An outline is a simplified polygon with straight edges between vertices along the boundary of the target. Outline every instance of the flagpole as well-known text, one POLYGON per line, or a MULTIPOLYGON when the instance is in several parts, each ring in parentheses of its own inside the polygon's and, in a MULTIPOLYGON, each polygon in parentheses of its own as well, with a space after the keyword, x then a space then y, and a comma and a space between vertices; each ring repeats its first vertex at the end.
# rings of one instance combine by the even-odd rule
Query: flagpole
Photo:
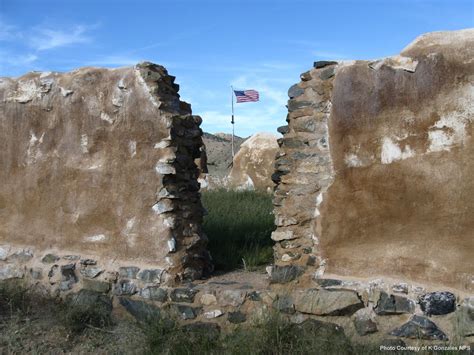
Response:
POLYGON ((234 91, 232 85, 231 87, 231 98, 232 116, 231 122, 232 126, 232 140, 231 138, 232 146, 232 157, 233 159, 235 154, 234 151, 234 101, 233 103, 234 91))

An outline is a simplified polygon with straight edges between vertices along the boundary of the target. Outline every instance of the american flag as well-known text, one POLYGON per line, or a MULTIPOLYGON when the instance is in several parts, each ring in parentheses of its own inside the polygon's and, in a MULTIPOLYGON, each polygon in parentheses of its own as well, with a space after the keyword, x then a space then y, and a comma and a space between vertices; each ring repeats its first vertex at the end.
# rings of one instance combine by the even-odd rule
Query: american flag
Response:
POLYGON ((234 90, 234 93, 236 97, 237 101, 237 103, 250 102, 254 102, 259 101, 259 95, 258 91, 254 90, 234 90))

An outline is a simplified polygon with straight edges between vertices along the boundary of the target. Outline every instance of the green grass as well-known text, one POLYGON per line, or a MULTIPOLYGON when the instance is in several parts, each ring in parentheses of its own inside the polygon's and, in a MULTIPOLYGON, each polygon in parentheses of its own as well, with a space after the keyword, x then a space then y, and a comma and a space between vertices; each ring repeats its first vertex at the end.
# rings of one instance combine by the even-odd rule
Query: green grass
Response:
POLYGON ((271 195, 263 192, 247 191, 230 191, 222 189, 203 192, 202 201, 209 214, 204 218, 204 230, 209 239, 208 248, 212 255, 216 270, 227 271, 243 268, 251 271, 270 263, 273 258, 273 242, 270 237, 272 232, 275 228, 274 219, 272 212, 273 208, 271 200, 271 195))

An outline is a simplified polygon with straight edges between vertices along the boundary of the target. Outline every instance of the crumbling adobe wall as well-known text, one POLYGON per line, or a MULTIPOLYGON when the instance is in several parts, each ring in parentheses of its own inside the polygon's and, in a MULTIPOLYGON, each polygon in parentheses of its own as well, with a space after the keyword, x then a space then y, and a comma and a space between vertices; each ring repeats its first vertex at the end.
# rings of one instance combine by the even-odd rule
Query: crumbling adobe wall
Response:
POLYGON ((98 279, 116 279, 120 267, 120 277, 159 284, 199 278, 211 270, 210 258, 205 248, 205 238, 201 229, 203 210, 200 202, 197 164, 202 153, 201 118, 192 115, 190 105, 179 100, 178 86, 163 66, 144 62, 134 67, 114 69, 84 68, 67 73, 33 72, 18 78, 0 78, 0 278, 31 276, 49 281, 64 290, 72 288, 80 275, 98 279))
POLYGON ((377 61, 316 62, 314 68, 301 76, 302 81, 289 89, 288 126, 279 128, 285 135, 280 141, 281 146, 274 179, 278 184, 274 199, 277 228, 272 237, 277 243, 275 250, 278 266, 292 265, 294 275, 310 270, 320 277, 323 273, 364 277, 386 276, 452 286, 464 290, 474 290, 474 146, 473 142, 474 96, 474 29, 454 32, 439 32, 421 36, 396 56, 377 61))

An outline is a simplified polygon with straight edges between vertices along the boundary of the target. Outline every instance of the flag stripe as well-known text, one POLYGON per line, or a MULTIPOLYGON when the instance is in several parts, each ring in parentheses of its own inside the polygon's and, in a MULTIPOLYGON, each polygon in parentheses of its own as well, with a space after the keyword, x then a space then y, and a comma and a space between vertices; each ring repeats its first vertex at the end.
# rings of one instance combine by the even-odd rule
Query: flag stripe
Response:
POLYGON ((237 103, 248 102, 254 102, 259 101, 259 95, 258 91, 254 90, 234 90, 234 93, 236 97, 237 101, 237 103))

